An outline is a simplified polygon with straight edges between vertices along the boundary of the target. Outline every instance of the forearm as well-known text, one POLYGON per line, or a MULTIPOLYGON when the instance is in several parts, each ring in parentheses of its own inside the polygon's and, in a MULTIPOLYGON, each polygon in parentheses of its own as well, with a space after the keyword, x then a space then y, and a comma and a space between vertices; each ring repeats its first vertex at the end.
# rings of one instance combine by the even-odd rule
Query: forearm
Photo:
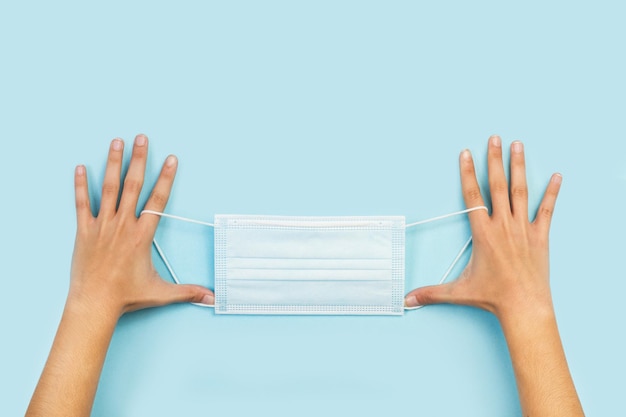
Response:
POLYGON ((68 299, 50 354, 26 414, 27 417, 42 416, 89 416, 107 350, 119 315, 114 312, 101 308, 96 309, 83 302, 68 299))
POLYGON ((556 320, 553 309, 547 308, 533 308, 520 314, 509 314, 499 318, 508 344, 516 379, 520 400, 524 416, 547 416, 551 417, 566 416, 583 416, 584 414, 571 377, 558 331, 556 320))

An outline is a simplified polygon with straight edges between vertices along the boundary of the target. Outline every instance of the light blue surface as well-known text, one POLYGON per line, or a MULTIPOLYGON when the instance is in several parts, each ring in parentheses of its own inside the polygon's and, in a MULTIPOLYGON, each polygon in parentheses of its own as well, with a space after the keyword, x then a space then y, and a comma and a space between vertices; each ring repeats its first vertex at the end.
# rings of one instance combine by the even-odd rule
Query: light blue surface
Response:
MULTIPOLYGON (((498 132, 507 144, 518 138, 526 143, 532 204, 535 208, 551 173, 560 170, 565 178, 551 232, 552 290, 571 372, 588 415, 612 415, 623 406, 624 351, 623 318, 626 180, 624 21, 626 16, 621 2, 401 2, 263 2, 156 4, 152 2, 87 5, 81 2, 4 3, 0 8, 0 124, 2 144, 0 224, 3 287, 0 311, 3 333, 0 349, 0 415, 23 415, 46 358, 64 305, 75 229, 72 178, 75 164, 86 163, 93 191, 100 187, 109 140, 119 135, 129 142, 140 131, 150 136, 151 146, 147 185, 154 181, 163 160, 171 152, 180 158, 179 176, 167 211, 210 221, 216 213, 304 215, 406 215, 411 222, 462 208, 456 156, 466 146, 475 151, 482 184, 486 179, 486 137, 498 132)), ((106 360, 93 416, 248 415, 381 415, 504 416, 520 414, 510 360, 499 326, 491 315, 474 309, 449 306, 430 307, 399 317, 299 317, 215 316, 211 311, 185 304, 129 314, 121 319, 106 360)), ((469 233, 464 218, 407 232, 407 289, 437 281, 469 233)), ((180 274, 186 281, 212 285, 212 230, 165 220, 157 233, 180 274)))

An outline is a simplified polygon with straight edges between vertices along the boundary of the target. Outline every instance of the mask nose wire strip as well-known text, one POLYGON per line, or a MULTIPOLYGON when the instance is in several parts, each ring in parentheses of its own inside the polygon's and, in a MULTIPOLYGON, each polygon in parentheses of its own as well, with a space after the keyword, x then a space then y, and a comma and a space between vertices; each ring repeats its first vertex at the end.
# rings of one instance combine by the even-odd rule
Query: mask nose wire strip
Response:
MULTIPOLYGON (((440 216, 409 224, 404 227, 407 228, 419 225, 426 223, 444 219, 450 217, 458 215, 467 213, 478 210, 483 209, 488 212, 488 208, 485 206, 478 206, 472 208, 452 213, 446 215, 440 216)), ((437 285, 442 285, 448 277, 462 256, 469 247, 472 241, 472 236, 470 236, 444 274, 437 285)), ((414 307, 404 307, 405 311, 408 310, 414 310, 424 307, 422 306, 416 306, 414 307)))
MULTIPOLYGON (((140 214, 140 216, 144 214, 150 214, 174 219, 191 223, 198 224, 210 227, 214 227, 213 223, 204 222, 196 220, 178 216, 172 215, 151 210, 143 210, 140 214)), ((172 278, 176 284, 180 284, 180 281, 162 249, 155 238, 153 238, 153 243, 156 250, 158 254, 164 263, 172 278)), ((199 303, 190 303, 200 307, 210 308, 214 308, 214 305, 210 305, 199 303)))

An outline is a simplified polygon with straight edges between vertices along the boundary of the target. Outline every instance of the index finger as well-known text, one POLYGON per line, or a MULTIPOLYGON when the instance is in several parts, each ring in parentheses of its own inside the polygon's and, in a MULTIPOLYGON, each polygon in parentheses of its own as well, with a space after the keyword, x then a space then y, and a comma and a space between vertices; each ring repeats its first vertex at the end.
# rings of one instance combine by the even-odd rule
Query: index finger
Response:
POLYGON ((494 215, 506 215, 511 213, 511 209, 509 197, 509 189, 504 169, 502 157, 502 142, 500 136, 494 135, 490 137, 488 147, 488 160, 489 184, 493 211, 494 215))
MULTIPOLYGON (((144 210, 150 210, 162 213, 165 208, 171 192, 177 168, 178 161, 174 155, 167 156, 167 158, 162 168, 160 175, 144 208, 144 210)), ((144 215, 140 220, 148 225, 153 230, 155 231, 161 217, 153 215, 144 215)))
POLYGON ((75 174, 74 178, 75 184, 75 198, 77 219, 78 227, 81 228, 85 226, 89 220, 93 219, 90 203, 87 178, 86 173, 86 169, 84 165, 78 165, 75 169, 75 174))
MULTIPOLYGON (((460 154, 460 168, 462 192, 466 207, 468 209, 485 205, 476 176, 474 162, 470 151, 466 149, 460 154)), ((487 211, 477 210, 469 213, 470 224, 472 224, 472 219, 486 218, 490 217, 487 211)))

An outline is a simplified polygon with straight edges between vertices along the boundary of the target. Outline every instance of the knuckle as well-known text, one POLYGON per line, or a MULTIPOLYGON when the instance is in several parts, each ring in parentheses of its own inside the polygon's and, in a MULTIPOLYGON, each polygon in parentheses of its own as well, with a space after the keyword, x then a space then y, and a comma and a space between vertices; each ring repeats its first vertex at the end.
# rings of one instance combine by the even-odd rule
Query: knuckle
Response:
POLYGON ((174 177, 176 171, 175 167, 171 166, 164 166, 160 174, 161 178, 171 181, 174 177))
POLYGON ((140 192, 143 185, 142 182, 134 179, 126 179, 124 183, 124 190, 133 193, 138 193, 140 192))
POLYGON ((474 168, 473 163, 469 162, 467 163, 463 163, 461 166, 461 172, 466 176, 472 176, 474 173, 474 168))
POLYGON ((80 198, 82 199, 76 199, 75 205, 77 210, 83 210, 89 208, 89 204, 88 200, 84 199, 80 198))
POLYGON ((161 192, 154 192, 151 197, 152 202, 156 205, 160 207, 166 205, 168 199, 167 195, 161 192))
POLYGON ((502 152, 500 148, 493 149, 491 146, 488 151, 487 162, 490 167, 492 167, 501 166, 503 162, 502 152))
POLYGON ((425 288, 417 294, 415 294, 418 305, 428 305, 437 303, 438 301, 435 296, 434 290, 430 288, 425 288))
POLYGON ((559 191, 558 187, 548 187, 545 193, 553 198, 556 198, 558 195, 559 191))
POLYGON ((497 181, 498 182, 494 182, 491 186, 491 192, 494 193, 507 193, 508 191, 508 187, 506 183, 505 182, 497 181))
POLYGON ((102 187, 102 194, 108 196, 117 196, 119 189, 118 185, 114 183, 104 183, 102 187))
POLYGON ((185 294, 185 299, 191 302, 201 302, 203 295, 197 291, 199 290, 192 286, 188 286, 186 291, 185 294))
POLYGON ((528 189, 525 187, 520 187, 513 187, 511 191, 511 194, 513 197, 527 199, 528 195, 528 189))
POLYGON ((519 156, 513 157, 511 159, 511 164, 514 169, 516 169, 522 172, 525 172, 526 166, 523 156, 517 155, 519 156))
POLYGON ((423 292, 417 295, 416 296, 416 300, 418 305, 426 305, 433 304, 433 298, 431 294, 429 292, 423 291, 423 292))
POLYGON ((553 210, 551 208, 544 206, 542 206, 539 211, 539 214, 544 217, 547 218, 551 218, 553 214, 553 210))
POLYGON ((121 162, 122 156, 120 152, 111 152, 108 156, 107 161, 109 165, 113 164, 113 165, 117 164, 121 162))
POLYGON ((465 195, 467 200, 472 201, 476 201, 481 199, 482 197, 480 190, 478 187, 473 187, 466 190, 465 195))
POLYGON ((135 158, 144 158, 147 154, 147 149, 145 146, 143 147, 134 146, 133 148, 132 157, 135 158))

